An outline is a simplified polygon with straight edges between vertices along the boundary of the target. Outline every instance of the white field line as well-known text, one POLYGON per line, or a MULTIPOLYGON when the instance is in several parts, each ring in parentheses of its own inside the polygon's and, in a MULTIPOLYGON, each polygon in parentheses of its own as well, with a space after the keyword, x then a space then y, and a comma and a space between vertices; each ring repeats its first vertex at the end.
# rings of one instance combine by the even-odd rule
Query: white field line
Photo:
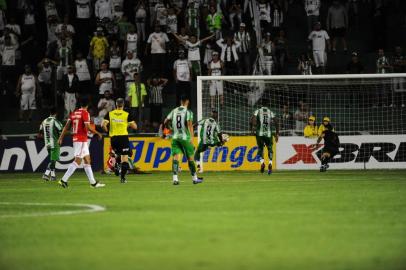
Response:
POLYGON ((0 205, 15 205, 38 206, 67 206, 84 208, 85 209, 71 210, 67 210, 48 212, 40 212, 28 213, 14 214, 0 215, 0 218, 4 218, 25 217, 38 217, 47 216, 68 215, 72 215, 84 213, 91 213, 103 211, 107 209, 104 207, 99 205, 87 204, 65 203, 39 203, 31 202, 33 203, 27 202, 0 202, 0 205))

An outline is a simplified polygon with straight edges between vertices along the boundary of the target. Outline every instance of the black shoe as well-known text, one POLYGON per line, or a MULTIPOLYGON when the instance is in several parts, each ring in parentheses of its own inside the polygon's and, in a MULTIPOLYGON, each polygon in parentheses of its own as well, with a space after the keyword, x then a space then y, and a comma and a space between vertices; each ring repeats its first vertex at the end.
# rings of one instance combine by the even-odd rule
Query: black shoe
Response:
POLYGON ((120 175, 120 164, 119 163, 115 163, 114 170, 115 175, 118 176, 120 175))
POLYGON ((272 174, 272 166, 270 163, 268 166, 268 175, 272 174))
POLYGON ((68 183, 62 180, 61 180, 57 183, 60 183, 58 184, 64 188, 68 188, 68 183))
POLYGON ((264 173, 265 168, 265 164, 263 164, 265 163, 261 164, 261 167, 260 172, 263 173, 264 173))
POLYGON ((320 168, 320 172, 326 172, 326 168, 323 164, 320 168))
POLYGON ((125 179, 124 177, 120 179, 120 183, 127 183, 126 177, 125 179))
POLYGON ((173 181, 173 185, 179 185, 179 181, 173 181))

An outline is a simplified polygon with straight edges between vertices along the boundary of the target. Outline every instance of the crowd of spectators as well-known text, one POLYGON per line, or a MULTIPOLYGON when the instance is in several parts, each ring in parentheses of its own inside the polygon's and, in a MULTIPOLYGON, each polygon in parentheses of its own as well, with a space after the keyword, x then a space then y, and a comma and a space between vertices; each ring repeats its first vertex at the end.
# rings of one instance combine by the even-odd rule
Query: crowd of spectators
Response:
MULTIPOLYGON (((21 107, 20 120, 31 120, 32 112, 38 108, 45 109, 55 105, 63 106, 65 118, 75 108, 78 95, 86 95, 91 98, 96 122, 114 108, 113 98, 125 97, 131 112, 140 122, 140 126, 144 131, 155 130, 161 120, 166 96, 165 91, 172 82, 177 101, 182 94, 192 97, 192 105, 196 95, 191 85, 198 75, 248 75, 254 72, 268 75, 289 74, 288 63, 298 63, 296 73, 307 75, 326 72, 327 52, 335 53, 340 45, 345 53, 350 47, 346 37, 350 24, 357 25, 360 5, 365 4, 374 5, 376 22, 380 17, 386 0, 350 0, 346 1, 294 0, 123 0, 0 0, 0 24, 1 94, 13 104, 21 107), (301 2, 307 18, 309 47, 298 57, 292 60, 286 30, 286 20, 290 5, 301 2), (326 21, 321 21, 321 5, 327 5, 326 21), (146 107, 150 112, 146 121, 144 116, 146 107)), ((393 59, 387 58, 381 48, 377 57, 376 68, 378 73, 405 72, 406 65, 401 46, 397 48, 393 59)), ((357 52, 352 52, 346 71, 350 73, 363 73, 364 69, 357 52)), ((223 105, 223 86, 214 81, 210 91, 213 106, 214 96, 219 95, 223 105)), ((400 81, 397 87, 405 87, 405 81, 400 81)), ((403 6, 403 1, 398 2, 398 6, 403 6)))

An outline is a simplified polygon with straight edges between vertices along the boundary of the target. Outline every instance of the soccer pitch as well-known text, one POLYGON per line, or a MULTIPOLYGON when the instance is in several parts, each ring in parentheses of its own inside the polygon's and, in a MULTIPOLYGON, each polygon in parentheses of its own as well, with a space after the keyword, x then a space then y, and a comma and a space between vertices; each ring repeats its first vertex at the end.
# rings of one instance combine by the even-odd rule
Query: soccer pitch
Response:
POLYGON ((211 269, 296 269, 406 269, 406 170, 342 171, 331 170, 326 173, 295 171, 279 171, 270 176, 251 172, 232 172, 204 173, 205 183, 193 186, 188 172, 181 172, 179 186, 171 185, 171 173, 155 173, 147 175, 129 175, 127 184, 120 184, 118 178, 106 175, 96 175, 97 179, 107 184, 105 189, 91 189, 83 173, 77 173, 71 178, 69 190, 62 189, 54 182, 43 182, 40 174, 0 174, 0 269, 59 269, 166 269, 170 270, 211 269))

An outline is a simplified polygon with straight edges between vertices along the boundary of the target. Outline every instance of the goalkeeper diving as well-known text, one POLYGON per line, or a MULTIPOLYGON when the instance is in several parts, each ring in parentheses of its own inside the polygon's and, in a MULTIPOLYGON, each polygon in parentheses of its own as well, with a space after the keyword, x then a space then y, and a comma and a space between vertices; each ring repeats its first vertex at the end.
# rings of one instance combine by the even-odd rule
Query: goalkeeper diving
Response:
POLYGON ((203 169, 201 165, 201 153, 205 152, 210 147, 215 147, 225 145, 223 144, 229 140, 229 135, 220 132, 220 128, 217 122, 218 118, 218 111, 212 110, 211 117, 200 120, 196 125, 198 125, 201 127, 200 132, 200 138, 198 146, 195 152, 194 158, 196 162, 198 171, 203 173, 203 169))

